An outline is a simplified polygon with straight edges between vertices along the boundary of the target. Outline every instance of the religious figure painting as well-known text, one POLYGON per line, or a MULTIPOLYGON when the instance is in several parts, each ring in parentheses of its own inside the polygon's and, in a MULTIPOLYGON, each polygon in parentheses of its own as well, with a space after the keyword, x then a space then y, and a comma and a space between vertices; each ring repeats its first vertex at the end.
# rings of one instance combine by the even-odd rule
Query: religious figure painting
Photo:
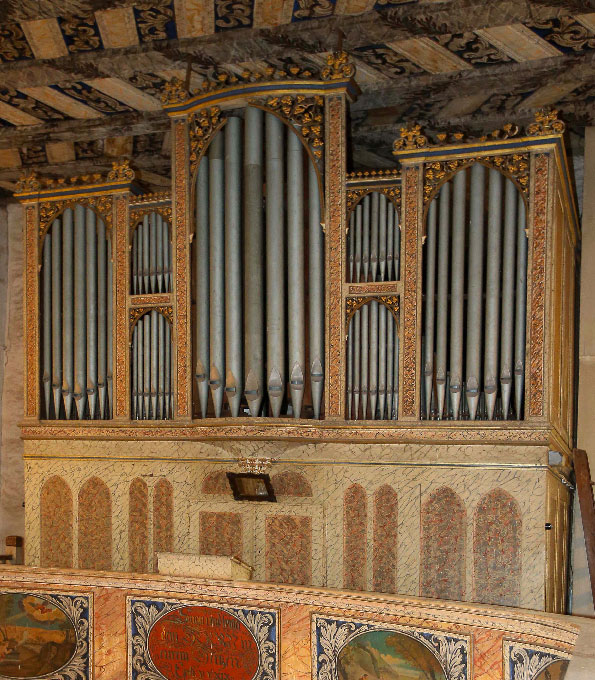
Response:
POLYGON ((339 620, 315 616, 312 623, 313 633, 313 660, 316 671, 316 680, 468 680, 470 671, 468 662, 470 641, 467 637, 446 634, 424 629, 385 625, 353 620, 339 620))
POLYGON ((74 596, 57 594, 5 592, 0 594, 0 677, 26 679, 50 677, 54 680, 87 680, 90 676, 89 653, 89 598, 85 596, 74 596))

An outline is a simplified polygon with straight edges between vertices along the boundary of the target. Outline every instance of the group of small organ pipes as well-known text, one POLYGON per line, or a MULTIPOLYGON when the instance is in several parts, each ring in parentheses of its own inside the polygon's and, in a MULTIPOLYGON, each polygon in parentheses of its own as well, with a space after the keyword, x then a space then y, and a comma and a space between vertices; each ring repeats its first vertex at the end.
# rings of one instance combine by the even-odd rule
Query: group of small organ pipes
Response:
MULTIPOLYGON (((526 416, 528 289, 531 279, 530 160, 518 171, 506 158, 534 158, 530 137, 446 145, 444 153, 405 130, 395 149, 403 170, 336 175, 328 170, 336 155, 322 119, 296 114, 295 98, 248 97, 228 84, 219 94, 227 103, 223 115, 205 95, 179 96, 179 86, 166 108, 175 129, 184 120, 187 209, 176 199, 180 188, 180 157, 175 148, 171 200, 135 194, 134 182, 127 172, 97 184, 65 190, 64 183, 46 188, 32 175, 24 180, 19 194, 24 204, 65 206, 45 225, 36 211, 39 260, 37 323, 26 332, 38 333, 39 401, 34 414, 43 420, 165 420, 178 418, 180 383, 188 384, 192 418, 326 419, 329 402, 348 421, 425 420, 523 420, 526 416), (117 300, 125 300, 129 328, 125 347, 127 404, 114 414, 116 370, 121 337, 116 330, 117 300), (187 373, 180 372, 179 286, 185 286, 188 300, 187 373), (126 233, 126 277, 117 277, 114 229, 126 233), (408 210, 404 172, 417 170, 417 211, 408 210), (179 229, 184 227, 188 277, 180 278, 179 229), (92 195, 111 196, 113 227, 92 195), (123 225, 114 208, 119 196, 127 201, 128 224, 123 225), (344 331, 337 333, 337 316, 329 312, 337 304, 343 309, 344 331), (339 270, 341 298, 328 297, 339 270), (415 323, 407 319, 412 294, 417 299, 415 323), (346 202, 340 210, 328 198, 339 193, 346 202), (340 217, 345 233, 329 241, 340 217), (429 181, 436 166, 444 169, 440 181, 429 181), (416 229, 415 252, 404 234, 416 229), (415 390, 414 411, 402 398, 415 390), (213 124, 195 123, 206 110, 213 124), (338 270, 330 266, 338 254, 343 262, 338 270), (327 393, 341 386, 338 400, 327 393)), ((328 114, 333 96, 346 111, 351 79, 324 81, 312 109, 328 114)), ((554 147, 560 130, 546 124, 539 133, 554 147)), ((300 93, 299 104, 312 101, 300 93)), ((288 83, 277 82, 283 93, 288 83)))

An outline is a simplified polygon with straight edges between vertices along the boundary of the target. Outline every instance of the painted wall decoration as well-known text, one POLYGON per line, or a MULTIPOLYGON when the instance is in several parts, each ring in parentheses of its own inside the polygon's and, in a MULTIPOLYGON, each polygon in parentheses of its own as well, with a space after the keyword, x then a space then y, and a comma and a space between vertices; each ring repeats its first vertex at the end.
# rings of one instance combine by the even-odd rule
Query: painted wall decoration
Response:
POLYGON ((503 644, 504 668, 504 680, 564 680, 570 656, 560 651, 541 647, 527 646, 518 642, 505 640, 503 644))
POLYGON ((128 597, 127 606, 129 622, 129 680, 212 680, 276 680, 278 675, 278 613, 274 610, 220 606, 191 602, 175 602, 163 600, 139 600, 128 597))
POLYGON ((45 481, 40 494, 40 531, 41 535, 40 556, 40 565, 48 567, 73 568, 73 499, 71 489, 61 476, 53 476, 45 481))
POLYGON ((366 492, 360 484, 353 484, 344 492, 343 511, 343 585, 345 589, 360 590, 365 590, 367 577, 367 503, 366 492))
POLYGON ((55 680, 86 680, 91 677, 89 661, 90 635, 90 596, 34 593, 1 592, 0 597, 0 677, 19 678, 27 679, 45 677, 55 680))
POLYGON ((78 496, 78 568, 83 569, 91 569, 112 570, 112 508, 111 493, 105 482, 97 477, 92 477, 80 488, 78 496))
POLYGON ((470 642, 469 637, 444 634, 427 629, 369 623, 352 620, 341 620, 314 615, 312 621, 313 666, 317 680, 398 680, 404 678, 415 680, 467 680, 472 676, 469 656, 470 642))

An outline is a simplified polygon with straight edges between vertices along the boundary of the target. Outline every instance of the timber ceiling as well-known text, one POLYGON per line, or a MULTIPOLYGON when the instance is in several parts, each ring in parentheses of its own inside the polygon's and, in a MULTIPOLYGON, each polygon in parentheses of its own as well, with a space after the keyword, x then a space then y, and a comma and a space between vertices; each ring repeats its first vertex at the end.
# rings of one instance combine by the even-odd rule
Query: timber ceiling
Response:
POLYGON ((34 167, 47 176, 77 174, 109 167, 113 158, 128 155, 150 189, 162 189, 169 184, 169 121, 160 109, 160 89, 173 75, 184 78, 189 59, 192 65, 192 86, 223 72, 240 76, 243 71, 294 65, 318 69, 340 40, 355 62, 362 94, 351 110, 351 143, 354 168, 392 166, 391 144, 403 122, 419 122, 431 131, 442 129, 486 132, 512 121, 521 123, 531 118, 533 109, 552 104, 575 132, 595 121, 595 1, 486 0, 164 0, 0 0, 0 186, 9 191, 24 168, 34 167))

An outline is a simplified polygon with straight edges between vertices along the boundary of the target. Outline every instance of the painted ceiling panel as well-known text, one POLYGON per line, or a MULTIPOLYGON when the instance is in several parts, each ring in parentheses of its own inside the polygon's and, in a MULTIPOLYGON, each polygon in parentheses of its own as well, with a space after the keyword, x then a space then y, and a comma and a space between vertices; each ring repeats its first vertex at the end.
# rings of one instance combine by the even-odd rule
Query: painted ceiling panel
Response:
POLYGON ((292 18, 292 22, 316 19, 332 16, 335 10, 336 0, 295 0, 293 8, 292 18))
POLYGON ((401 54, 409 60, 430 73, 439 73, 469 69, 473 67, 455 54, 440 45, 427 36, 422 38, 414 38, 402 41, 388 43, 388 47, 401 54))
POLYGON ((58 85, 52 85, 51 88, 64 95, 68 96, 93 109, 105 115, 111 115, 128 111, 132 111, 131 107, 96 89, 84 82, 83 81, 58 85))
POLYGON ((132 7, 126 7, 95 12, 96 19, 101 35, 103 44, 105 48, 122 48, 137 45, 139 41, 134 14, 132 7))
POLYGON ((252 0, 241 0, 233 2, 224 0, 225 1, 215 3, 215 31, 220 32, 238 28, 248 28, 252 26, 253 22, 253 4, 252 0))
POLYGON ((521 24, 507 25, 482 29, 475 31, 478 35, 518 62, 560 56, 561 52, 552 45, 542 39, 533 31, 521 24))
POLYGON ((9 123, 16 126, 25 125, 35 125, 41 123, 42 120, 31 115, 0 100, 0 118, 9 123))
POLYGON ((40 19, 21 23, 21 27, 34 54, 37 59, 52 59, 68 55, 68 50, 58 23, 57 19, 40 19))
POLYGON ((48 121, 63 120, 68 118, 68 116, 53 108, 44 104, 20 91, 12 88, 4 88, 0 90, 0 99, 10 105, 42 121, 48 121))
POLYGON ((9 62, 24 59, 30 59, 34 57, 33 53, 22 29, 18 23, 6 24, 0 26, 0 61, 5 62, 9 62))
POLYGON ((595 33, 595 13, 585 14, 575 15, 575 19, 581 24, 587 28, 590 32, 595 33))
POLYGON ((568 95, 582 83, 575 81, 573 82, 557 82, 549 83, 537 89, 521 103, 520 108, 530 110, 556 104, 561 99, 568 95))
POLYGON ((54 163, 56 164, 75 160, 75 151, 73 142, 63 141, 59 141, 57 142, 50 142, 46 144, 46 155, 49 163, 54 163))
MULTIPOLYGON (((581 52, 595 47, 595 30, 589 20, 585 23, 571 16, 563 16, 556 18, 552 18, 544 21, 531 23, 528 26, 542 38, 555 46, 563 52, 569 54, 581 52)), ((594 15, 584 15, 582 16, 593 17, 594 15)))
POLYGON ((103 46, 98 26, 96 22, 94 14, 90 13, 84 16, 66 17, 68 18, 58 17, 58 23, 64 41, 70 53, 89 51, 101 49, 103 46))
POLYGON ((40 87, 29 87, 21 88, 21 92, 73 118, 85 119, 100 118, 102 114, 77 100, 64 94, 60 91, 54 88, 46 86, 40 87))
POLYGON ((353 55, 386 76, 395 77, 405 74, 421 73, 423 69, 392 49, 386 45, 380 44, 357 48, 351 51, 353 55))
POLYGON ((177 33, 179 38, 188 38, 211 34, 214 32, 214 6, 212 0, 174 0, 174 5, 177 33))
POLYGON ((344 14, 357 14, 374 9, 377 0, 337 0, 335 7, 335 14, 339 15, 344 14))
POLYGON ((454 53, 466 62, 476 66, 480 66, 507 62, 511 61, 511 58, 477 34, 470 31, 468 32, 453 34, 445 34, 433 38, 436 42, 454 53))
POLYGON ((117 78, 100 78, 86 81, 86 84, 133 109, 141 111, 152 111, 161 110, 162 106, 160 101, 139 89, 129 83, 117 78))
POLYGON ((141 42, 156 40, 173 39, 177 37, 175 21, 174 4, 173 0, 154 0, 150 3, 139 3, 133 6, 134 14, 139 35, 141 42))

